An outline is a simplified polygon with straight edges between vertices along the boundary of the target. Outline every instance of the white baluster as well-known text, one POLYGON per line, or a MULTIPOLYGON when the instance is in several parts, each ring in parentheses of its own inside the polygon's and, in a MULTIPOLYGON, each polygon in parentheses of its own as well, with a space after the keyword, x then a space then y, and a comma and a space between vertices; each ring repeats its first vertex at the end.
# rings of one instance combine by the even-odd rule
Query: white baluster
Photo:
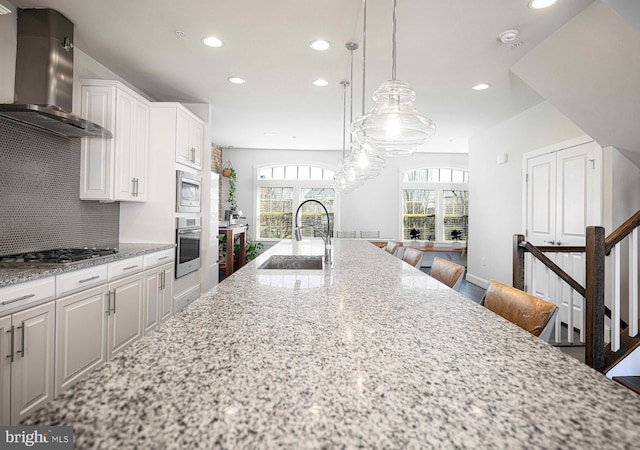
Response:
POLYGON ((632 232, 630 238, 630 249, 629 253, 630 257, 629 296, 630 296, 629 303, 629 335, 633 337, 638 333, 638 228, 635 228, 632 232))
POLYGON ((620 247, 620 243, 617 243, 612 250, 613 256, 614 271, 612 304, 611 313, 611 348, 614 352, 620 350, 620 282, 621 276, 620 247))

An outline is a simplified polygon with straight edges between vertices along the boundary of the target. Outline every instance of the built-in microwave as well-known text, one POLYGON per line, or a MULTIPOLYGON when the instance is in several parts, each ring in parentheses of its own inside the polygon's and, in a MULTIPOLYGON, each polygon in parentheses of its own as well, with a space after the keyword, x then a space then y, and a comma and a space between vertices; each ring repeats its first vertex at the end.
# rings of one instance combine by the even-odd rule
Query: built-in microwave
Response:
POLYGON ((176 172, 176 212, 200 212, 201 208, 201 177, 190 173, 178 170, 176 172))

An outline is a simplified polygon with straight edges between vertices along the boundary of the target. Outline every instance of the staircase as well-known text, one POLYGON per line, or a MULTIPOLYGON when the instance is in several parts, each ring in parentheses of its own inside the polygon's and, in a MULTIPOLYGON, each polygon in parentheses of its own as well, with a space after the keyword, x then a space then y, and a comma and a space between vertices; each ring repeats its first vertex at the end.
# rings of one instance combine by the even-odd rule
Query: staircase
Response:
MULTIPOLYGON (((580 336, 585 348, 585 363, 632 390, 640 394, 640 347, 639 292, 639 249, 638 228, 640 224, 640 210, 606 238, 603 227, 587 227, 586 247, 535 246, 525 240, 524 235, 514 235, 513 246, 513 286, 525 291, 525 254, 529 254, 538 261, 542 263, 561 281, 584 298, 584 333, 580 336), (583 286, 570 276, 548 256, 554 253, 567 253, 572 254, 585 252, 585 285, 583 286), (621 281, 628 274, 629 286, 627 299, 629 324, 621 319, 621 281), (629 264, 623 264, 621 260, 623 245, 629 247, 629 264), (605 305, 605 280, 611 287, 610 297, 605 305)), ((557 299, 546 300, 558 303, 557 299)))

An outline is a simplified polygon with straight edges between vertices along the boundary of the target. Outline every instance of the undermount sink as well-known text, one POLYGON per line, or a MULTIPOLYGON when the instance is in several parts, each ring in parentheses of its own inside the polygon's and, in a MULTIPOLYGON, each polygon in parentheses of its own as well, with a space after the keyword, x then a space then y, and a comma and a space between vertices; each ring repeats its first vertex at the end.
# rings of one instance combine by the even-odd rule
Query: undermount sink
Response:
POLYGON ((260 269, 303 270, 321 270, 323 267, 323 256, 295 255, 273 255, 257 268, 260 269))

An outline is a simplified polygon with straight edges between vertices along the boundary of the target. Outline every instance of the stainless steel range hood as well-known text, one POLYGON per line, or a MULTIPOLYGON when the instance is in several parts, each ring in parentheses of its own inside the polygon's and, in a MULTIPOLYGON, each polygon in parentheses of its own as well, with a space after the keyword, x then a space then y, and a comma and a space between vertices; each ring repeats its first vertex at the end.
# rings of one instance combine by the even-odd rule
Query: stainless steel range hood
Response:
POLYGON ((18 20, 15 89, 14 104, 0 104, 0 116, 59 135, 71 138, 88 137, 111 138, 113 134, 101 126, 71 114, 73 90, 73 23, 57 11, 50 9, 18 9, 18 20))

